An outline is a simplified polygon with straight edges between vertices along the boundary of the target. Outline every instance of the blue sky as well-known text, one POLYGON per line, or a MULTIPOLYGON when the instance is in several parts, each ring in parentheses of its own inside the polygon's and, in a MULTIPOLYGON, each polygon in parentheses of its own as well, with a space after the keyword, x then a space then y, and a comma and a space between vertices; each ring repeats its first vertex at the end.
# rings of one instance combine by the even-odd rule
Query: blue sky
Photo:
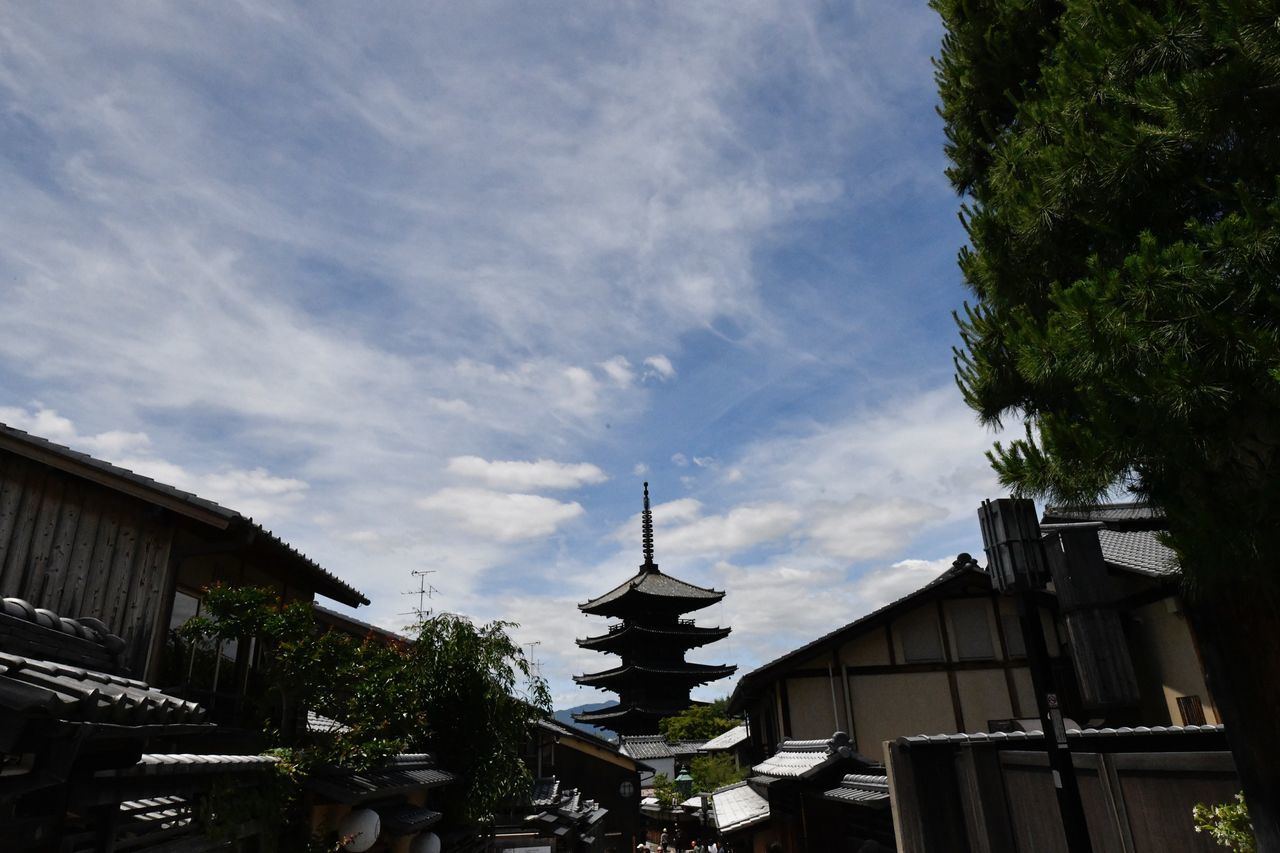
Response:
POLYGON ((611 662, 572 643, 600 627, 573 606, 625 580, 639 562, 640 481, 653 484, 659 564, 684 579, 729 591, 702 619, 734 626, 732 638, 694 656, 749 669, 926 581, 961 550, 979 550, 976 504, 999 491, 982 455, 993 439, 963 406, 951 380, 952 312, 964 298, 954 256, 963 239, 945 169, 931 64, 942 31, 924 2, 529 3, 272 5, 242 2, 12 7, 0 24, 0 288, 0 420, 141 471, 251 515, 370 595, 362 618, 397 627, 413 569, 433 569, 437 608, 519 622, 561 706, 600 699, 569 678, 611 662))

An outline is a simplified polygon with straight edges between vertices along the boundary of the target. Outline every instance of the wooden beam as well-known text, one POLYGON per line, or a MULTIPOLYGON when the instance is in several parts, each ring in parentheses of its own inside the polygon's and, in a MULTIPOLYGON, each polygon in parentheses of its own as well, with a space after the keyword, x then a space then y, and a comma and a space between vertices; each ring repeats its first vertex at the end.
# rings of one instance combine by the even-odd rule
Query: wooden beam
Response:
MULTIPOLYGON (((949 667, 947 673, 955 723, 957 732, 963 732, 965 728, 963 712, 958 688, 958 684, 954 668, 949 667)), ((936 602, 936 609, 943 646, 944 658, 948 663, 954 662, 943 600, 939 598, 936 602)))

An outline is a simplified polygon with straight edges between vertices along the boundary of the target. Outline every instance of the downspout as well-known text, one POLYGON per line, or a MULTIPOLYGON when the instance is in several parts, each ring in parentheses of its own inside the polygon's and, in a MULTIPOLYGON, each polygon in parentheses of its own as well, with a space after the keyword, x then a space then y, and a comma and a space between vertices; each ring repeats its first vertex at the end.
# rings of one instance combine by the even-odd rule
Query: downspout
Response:
POLYGON ((831 696, 833 715, 833 732, 842 730, 839 715, 834 678, 834 672, 831 662, 828 663, 829 683, 831 696))

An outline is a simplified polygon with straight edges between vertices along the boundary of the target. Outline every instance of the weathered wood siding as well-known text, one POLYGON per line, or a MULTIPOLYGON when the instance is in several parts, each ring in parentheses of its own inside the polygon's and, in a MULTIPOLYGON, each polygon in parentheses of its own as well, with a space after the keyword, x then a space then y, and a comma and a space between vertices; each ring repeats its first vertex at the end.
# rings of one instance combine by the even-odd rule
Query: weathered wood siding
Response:
POLYGON ((137 499, 0 450, 0 596, 18 597, 67 617, 94 616, 126 640, 125 662, 134 675, 143 673, 164 586, 175 523, 167 512, 137 499))

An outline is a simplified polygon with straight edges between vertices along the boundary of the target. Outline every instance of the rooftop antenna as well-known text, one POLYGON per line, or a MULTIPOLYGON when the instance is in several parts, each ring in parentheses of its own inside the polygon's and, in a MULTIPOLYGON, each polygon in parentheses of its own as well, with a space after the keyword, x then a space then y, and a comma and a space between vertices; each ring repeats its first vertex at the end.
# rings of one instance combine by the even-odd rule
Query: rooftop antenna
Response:
POLYGON ((653 561, 654 551, 654 538, 652 517, 648 487, 648 483, 644 481, 643 488, 642 538, 643 550, 645 561, 641 568, 646 571, 657 571, 659 566, 653 561))
POLYGON ((426 581, 426 576, 436 572, 436 570, 412 570, 411 574, 419 579, 419 588, 415 590, 403 591, 401 595, 418 595, 418 606, 398 615, 415 615, 419 621, 423 621, 424 613, 430 616, 432 611, 428 608, 424 608, 424 598, 429 600, 440 591, 426 581))

